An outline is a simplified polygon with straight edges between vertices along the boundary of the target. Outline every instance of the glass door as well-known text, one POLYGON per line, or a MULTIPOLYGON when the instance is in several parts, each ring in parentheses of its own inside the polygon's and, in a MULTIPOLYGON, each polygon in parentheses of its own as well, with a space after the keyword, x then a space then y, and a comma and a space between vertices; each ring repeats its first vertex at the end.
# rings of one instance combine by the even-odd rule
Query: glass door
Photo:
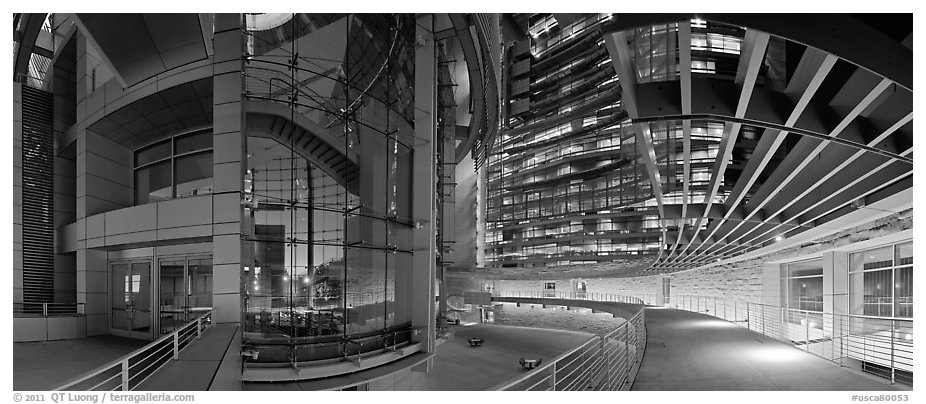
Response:
POLYGON ((185 260, 182 258, 166 258, 160 260, 159 306, 160 334, 169 334, 187 322, 188 317, 187 306, 185 299, 185 288, 184 284, 185 272, 185 260))
POLYGON ((151 326, 152 320, 150 284, 151 268, 150 261, 135 261, 131 262, 115 262, 111 264, 111 333, 115 335, 143 339, 153 339, 151 326))
POLYGON ((159 327, 161 335, 170 333, 205 312, 212 309, 212 261, 210 256, 182 256, 176 257, 162 258, 159 262, 159 291, 158 308, 159 327))

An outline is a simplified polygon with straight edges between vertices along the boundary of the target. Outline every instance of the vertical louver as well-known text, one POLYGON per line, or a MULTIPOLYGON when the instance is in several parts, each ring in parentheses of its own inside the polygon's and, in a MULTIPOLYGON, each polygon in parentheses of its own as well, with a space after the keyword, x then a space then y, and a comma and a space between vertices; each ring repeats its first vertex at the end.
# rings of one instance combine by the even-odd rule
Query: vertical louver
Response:
POLYGON ((22 209, 23 221, 23 299, 25 303, 53 302, 53 230, 53 99, 52 94, 23 85, 23 104, 22 177, 23 189, 22 193, 23 205, 22 209))

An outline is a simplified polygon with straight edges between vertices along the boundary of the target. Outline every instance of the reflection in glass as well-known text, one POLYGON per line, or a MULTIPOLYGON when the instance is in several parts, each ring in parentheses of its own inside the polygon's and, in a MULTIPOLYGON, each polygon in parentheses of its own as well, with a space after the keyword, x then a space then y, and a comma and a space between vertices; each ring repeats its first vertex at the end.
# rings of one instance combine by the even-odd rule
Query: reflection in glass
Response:
POLYGON ((193 196, 211 193, 213 184, 213 160, 212 151, 183 156, 175 159, 176 171, 176 197, 182 197, 193 196))
POLYGON ((254 134, 247 136, 247 187, 253 200, 246 209, 249 224, 242 280, 243 295, 242 308, 243 343, 260 348, 259 361, 273 363, 337 358, 399 344, 410 339, 409 266, 411 259, 411 142, 413 131, 414 16, 381 14, 333 15, 328 19, 309 14, 290 20, 287 33, 294 36, 300 69, 288 70, 276 62, 292 48, 279 48, 261 32, 247 32, 248 47, 256 52, 245 68, 246 93, 270 103, 278 101, 295 116, 294 122, 311 122, 327 133, 314 138, 300 130, 285 134, 254 134), (282 83, 298 83, 299 106, 285 103, 293 89, 282 83), (336 28, 326 35, 318 35, 319 28, 299 26, 307 21, 336 28), (339 75, 318 72, 343 72, 339 75))
POLYGON ((165 334, 169 333, 183 325, 186 320, 185 311, 186 307, 185 296, 184 276, 185 262, 183 259, 162 259, 160 262, 159 306, 161 334, 165 334))
POLYGON ((171 157, 171 143, 169 139, 146 147, 140 150, 136 153, 135 166, 141 166, 153 162, 171 157))
POLYGON ((891 246, 887 246, 850 254, 849 283, 850 309, 852 313, 884 317, 912 317, 913 307, 912 241, 891 246))
POLYGON ((823 312, 823 260, 817 260, 788 264, 787 290, 788 292, 788 307, 792 309, 805 310, 819 312, 823 312))
POLYGON ((178 155, 194 151, 212 149, 213 147, 213 133, 210 131, 203 131, 190 134, 182 135, 175 138, 175 154, 178 155))
POLYGON ((135 198, 138 205, 167 200, 171 199, 172 190, 171 183, 171 165, 169 160, 163 162, 150 165, 135 171, 135 198))
POLYGON ((141 205, 176 198, 208 194, 212 192, 213 181, 212 132, 207 130, 177 136, 138 150, 135 154, 135 205, 141 205))

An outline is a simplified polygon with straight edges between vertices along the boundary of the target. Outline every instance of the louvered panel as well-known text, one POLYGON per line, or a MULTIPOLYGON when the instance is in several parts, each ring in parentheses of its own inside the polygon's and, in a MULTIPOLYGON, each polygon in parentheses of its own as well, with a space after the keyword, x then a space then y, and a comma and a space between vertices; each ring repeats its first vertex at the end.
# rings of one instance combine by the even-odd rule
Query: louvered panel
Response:
POLYGON ((52 302, 54 285, 53 204, 53 103, 52 94, 29 87, 23 87, 22 117, 23 121, 22 157, 23 209, 23 301, 27 303, 52 302))

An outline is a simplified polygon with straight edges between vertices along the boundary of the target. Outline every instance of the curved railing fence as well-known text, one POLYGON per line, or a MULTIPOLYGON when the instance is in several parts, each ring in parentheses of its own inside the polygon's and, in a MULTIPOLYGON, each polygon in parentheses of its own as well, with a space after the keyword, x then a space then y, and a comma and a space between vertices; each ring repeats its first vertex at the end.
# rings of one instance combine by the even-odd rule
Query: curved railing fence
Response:
POLYGON ((726 320, 759 333, 793 345, 808 352, 841 365, 856 368, 896 382, 912 385, 913 375, 913 320, 909 318, 897 318, 831 313, 793 309, 763 304, 701 296, 673 296, 666 306, 683 310, 702 313, 726 320))
POLYGON ((210 310, 194 320, 187 323, 172 333, 86 374, 53 390, 58 391, 66 390, 97 391, 133 390, 164 366, 172 360, 178 359, 180 352, 201 337, 202 333, 211 322, 213 312, 210 310))
MULTIPOLYGON (((589 294, 579 295, 567 292, 553 293, 535 292, 504 291, 493 293, 493 299, 513 298, 518 299, 536 299, 536 303, 541 304, 552 299, 557 300, 549 304, 560 304, 567 302, 578 307, 591 302, 599 303, 604 302, 630 304, 634 314, 614 330, 604 335, 595 336, 578 347, 566 352, 530 371, 523 376, 497 386, 492 390, 527 391, 582 391, 587 390, 608 391, 629 389, 639 367, 646 344, 646 332, 644 321, 643 301, 638 298, 612 294, 589 294)), ((623 307, 615 307, 615 312, 624 313, 628 309, 623 307)))

